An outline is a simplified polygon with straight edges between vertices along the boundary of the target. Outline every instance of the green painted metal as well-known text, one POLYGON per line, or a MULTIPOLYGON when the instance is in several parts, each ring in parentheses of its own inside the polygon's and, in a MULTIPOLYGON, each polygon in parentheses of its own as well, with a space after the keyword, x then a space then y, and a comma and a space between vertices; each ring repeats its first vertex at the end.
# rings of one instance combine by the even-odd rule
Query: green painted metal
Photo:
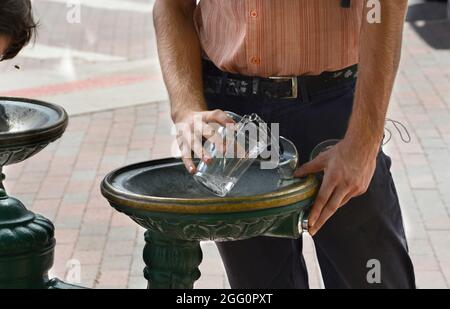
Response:
POLYGON ((189 241, 169 238, 162 234, 147 231, 145 235, 146 244, 144 250, 144 260, 146 264, 144 275, 148 282, 148 289, 192 289, 195 281, 199 279, 201 274, 198 268, 202 260, 202 253, 199 241, 189 241))
POLYGON ((53 265, 55 244, 54 227, 51 221, 30 211, 17 199, 7 195, 3 182, 5 177, 2 171, 4 166, 21 162, 41 151, 50 143, 61 137, 67 127, 68 121, 67 113, 61 108, 44 102, 26 99, 0 97, 0 184, 0 289, 55 289, 80 288, 64 283, 58 279, 48 280, 48 272, 53 265))
POLYGON ((47 273, 53 264, 55 240, 53 224, 47 219, 28 211, 22 203, 18 200, 8 196, 4 190, 0 189, 0 284, 0 288, 45 288, 48 280, 47 273))
POLYGON ((113 206, 118 210, 126 214, 141 226, 147 229, 145 236, 146 243, 143 256, 146 266, 143 276, 148 280, 148 289, 192 289, 195 283, 200 277, 200 272, 198 268, 202 260, 202 252, 200 246, 200 241, 208 240, 223 241, 232 241, 261 236, 267 236, 297 239, 301 236, 298 225, 302 217, 312 202, 312 198, 289 206, 257 211, 220 214, 212 214, 194 215, 167 213, 158 213, 126 209, 117 205, 113 206))
POLYGON ((262 210, 245 212, 206 214, 190 214, 162 213, 152 212, 112 204, 117 210, 124 213, 141 226, 153 233, 158 233, 167 238, 191 241, 204 241, 208 240, 221 241, 227 241, 240 240, 264 235, 268 236, 290 238, 299 238, 300 235, 298 223, 308 206, 312 204, 313 199, 307 199, 293 205, 262 210))
POLYGON ((299 224, 314 199, 308 199, 293 205, 256 211, 219 214, 191 214, 157 213, 113 205, 117 210, 126 214, 141 226, 147 229, 145 236, 146 244, 143 256, 147 266, 144 271, 144 275, 148 282, 148 288, 155 289, 162 289, 193 288, 194 282, 200 278, 200 272, 198 268, 202 259, 202 254, 199 241, 209 240, 220 241, 235 241, 260 236, 267 236, 289 238, 295 239, 300 237, 299 224))
MULTIPOLYGON (((200 241, 236 241, 261 236, 266 236, 296 239, 300 237, 303 225, 307 220, 307 213, 313 202, 318 183, 309 179, 304 181, 310 185, 296 184, 303 190, 293 191, 304 199, 285 206, 279 205, 278 200, 295 194, 282 188, 266 195, 270 204, 255 210, 247 207, 246 203, 261 202, 261 198, 244 196, 236 196, 231 200, 233 207, 225 204, 223 208, 207 207, 221 202, 214 197, 203 199, 197 197, 180 201, 175 193, 173 198, 168 197, 161 199, 149 193, 164 189, 155 177, 162 175, 174 180, 163 179, 165 183, 175 186, 175 182, 191 181, 189 178, 182 178, 179 174, 182 170, 173 169, 173 164, 182 164, 176 158, 152 161, 126 167, 107 176, 102 187, 102 192, 116 210, 123 213, 147 230, 145 237, 146 243, 143 256, 146 266, 143 274, 148 281, 148 288, 159 289, 193 288, 195 281, 199 279, 201 274, 198 268, 202 260, 200 241), (154 174, 145 172, 146 168, 152 169, 156 168, 167 169, 163 172, 154 174), (185 212, 173 208, 176 203, 186 203, 185 212), (140 181, 134 182, 134 172, 128 172, 135 169, 140 181), (146 189, 134 188, 135 185, 143 187, 145 181, 146 189), (126 190, 140 190, 139 194, 126 190), (158 208, 154 207, 156 199, 158 208)), ((168 194, 162 190, 159 194, 168 194)), ((178 184, 177 188, 184 187, 178 184)))

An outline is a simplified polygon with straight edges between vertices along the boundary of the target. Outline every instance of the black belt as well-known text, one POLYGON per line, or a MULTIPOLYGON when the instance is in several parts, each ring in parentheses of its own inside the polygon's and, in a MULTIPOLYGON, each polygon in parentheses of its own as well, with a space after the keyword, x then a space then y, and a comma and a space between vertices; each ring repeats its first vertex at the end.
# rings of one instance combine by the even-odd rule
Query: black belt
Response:
POLYGON ((285 99, 293 99, 303 96, 302 91, 306 92, 310 95, 356 79, 357 78, 358 66, 354 65, 338 71, 332 72, 325 72, 319 75, 315 76, 279 77, 274 77, 266 78, 246 76, 224 72, 218 69, 211 61, 203 60, 204 90, 206 94, 217 94, 222 93, 232 96, 262 96, 270 98, 285 99))

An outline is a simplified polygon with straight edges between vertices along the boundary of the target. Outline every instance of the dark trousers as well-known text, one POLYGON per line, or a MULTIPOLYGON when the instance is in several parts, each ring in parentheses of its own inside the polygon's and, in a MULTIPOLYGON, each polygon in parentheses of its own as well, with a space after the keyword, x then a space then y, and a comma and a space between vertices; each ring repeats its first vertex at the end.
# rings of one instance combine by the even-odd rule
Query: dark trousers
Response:
MULTIPOLYGON (((317 255, 326 288, 415 288, 414 270, 408 252, 398 198, 390 170, 391 161, 388 156, 380 152, 375 173, 367 193, 352 200, 338 211, 314 237, 317 255), (380 283, 373 283, 374 273, 379 270, 380 283), (380 264, 371 264, 375 259, 380 264)), ((280 134, 294 142, 299 151, 302 164, 307 161, 312 150, 318 143, 330 139, 340 139, 344 137, 352 110, 355 86, 354 80, 341 85, 314 94, 309 94, 303 91, 299 99, 273 99, 251 96, 247 97, 229 96, 225 94, 211 94, 205 93, 209 109, 219 109, 231 111, 242 115, 256 113, 268 123, 280 123, 280 134)), ((308 276, 302 252, 302 239, 295 240, 266 237, 259 237, 247 240, 217 243, 232 288, 308 288, 308 276)))

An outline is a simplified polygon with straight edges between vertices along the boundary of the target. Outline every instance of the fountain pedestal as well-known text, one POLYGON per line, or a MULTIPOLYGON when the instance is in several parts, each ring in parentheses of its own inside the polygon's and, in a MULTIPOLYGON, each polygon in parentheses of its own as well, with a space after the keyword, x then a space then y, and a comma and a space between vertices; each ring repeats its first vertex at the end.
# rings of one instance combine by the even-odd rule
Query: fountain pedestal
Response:
POLYGON ((125 214, 147 230, 145 237, 146 243, 143 256, 146 266, 144 273, 149 288, 193 288, 195 281, 200 278, 199 266, 202 260, 200 241, 235 241, 260 236, 267 236, 289 238, 299 238, 306 221, 307 212, 317 192, 318 183, 315 177, 311 176, 305 179, 282 183, 277 170, 262 170, 256 162, 245 174, 231 195, 225 198, 218 198, 198 185, 187 172, 179 159, 163 159, 127 166, 109 174, 102 183, 102 193, 116 210, 125 214))
POLYGON ((148 280, 148 289, 192 289, 195 281, 199 279, 201 274, 198 268, 203 258, 202 252, 199 241, 192 241, 166 238, 164 235, 147 231, 145 235, 146 243, 143 256, 146 267, 144 270, 144 277, 148 280))
POLYGON ((0 289, 11 288, 17 289, 30 288, 45 288, 48 281, 47 273, 53 264, 53 253, 55 244, 53 224, 47 219, 28 211, 20 201, 7 195, 3 189, 0 189, 0 213, 1 217, 0 224, 0 289))
POLYGON ((63 287, 59 280, 48 280, 48 271, 53 265, 55 241, 53 224, 47 219, 28 210, 18 199, 8 196, 3 185, 4 176, 2 172, 4 166, 24 161, 43 149, 50 143, 61 137, 68 125, 68 117, 65 111, 61 108, 47 103, 34 100, 0 97, 0 289, 9 288, 42 288, 63 287))

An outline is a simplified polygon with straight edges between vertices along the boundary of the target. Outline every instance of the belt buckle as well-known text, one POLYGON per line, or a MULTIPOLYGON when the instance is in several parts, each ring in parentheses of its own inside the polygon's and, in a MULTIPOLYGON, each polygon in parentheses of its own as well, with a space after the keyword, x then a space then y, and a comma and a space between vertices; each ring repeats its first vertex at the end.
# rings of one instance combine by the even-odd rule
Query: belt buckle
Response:
POLYGON ((281 76, 279 77, 269 77, 269 79, 276 80, 291 80, 292 87, 291 88, 291 96, 283 97, 280 99, 294 99, 298 98, 298 78, 296 77, 285 77, 281 76))

